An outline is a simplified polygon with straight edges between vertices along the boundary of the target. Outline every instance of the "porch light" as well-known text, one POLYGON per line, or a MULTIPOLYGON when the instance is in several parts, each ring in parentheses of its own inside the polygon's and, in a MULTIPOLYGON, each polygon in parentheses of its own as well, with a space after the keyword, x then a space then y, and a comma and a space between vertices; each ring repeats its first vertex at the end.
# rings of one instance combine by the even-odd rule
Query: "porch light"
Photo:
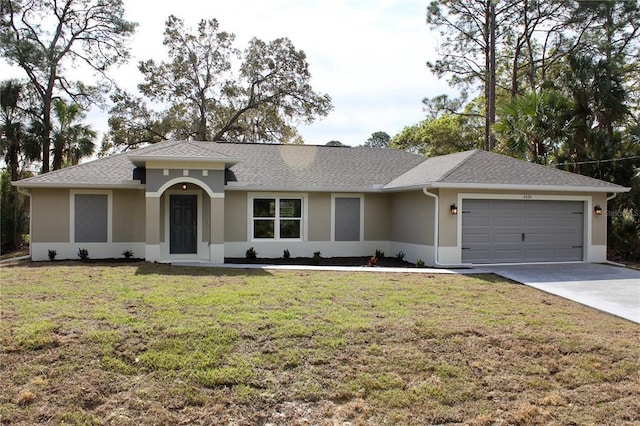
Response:
POLYGON ((455 204, 451 204, 450 209, 450 213, 453 215, 457 215, 458 211, 458 209, 456 205, 455 204))
POLYGON ((182 185, 182 190, 186 190, 187 189, 187 185, 188 184, 184 183, 182 185))
POLYGON ((594 208, 594 213, 597 215, 602 215, 603 211, 603 210, 600 205, 596 205, 594 208))

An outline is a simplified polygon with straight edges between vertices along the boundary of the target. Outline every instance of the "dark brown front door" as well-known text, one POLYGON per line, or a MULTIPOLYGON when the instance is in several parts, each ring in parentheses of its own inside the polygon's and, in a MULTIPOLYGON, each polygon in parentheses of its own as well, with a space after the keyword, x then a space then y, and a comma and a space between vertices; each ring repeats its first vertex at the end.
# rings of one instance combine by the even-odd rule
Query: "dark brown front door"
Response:
POLYGON ((197 253, 197 195, 170 195, 170 254, 193 254, 197 253))

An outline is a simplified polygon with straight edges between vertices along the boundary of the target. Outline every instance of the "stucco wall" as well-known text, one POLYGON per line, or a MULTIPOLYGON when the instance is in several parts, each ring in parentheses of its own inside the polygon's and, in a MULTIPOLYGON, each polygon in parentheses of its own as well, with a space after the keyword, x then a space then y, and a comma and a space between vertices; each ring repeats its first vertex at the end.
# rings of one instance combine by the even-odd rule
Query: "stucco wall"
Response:
POLYGON ((331 193, 309 193, 308 196, 308 241, 329 241, 331 238, 331 193))
POLYGON ((113 237, 113 242, 144 242, 146 237, 145 232, 146 227, 145 222, 145 194, 144 190, 113 190, 113 223, 112 227, 113 237))
POLYGON ((386 194, 365 194, 364 201, 364 241, 390 241, 391 227, 390 195, 386 194))
POLYGON ((421 245, 433 245, 434 223, 433 215, 434 203, 433 198, 427 196, 420 191, 393 193, 390 199, 391 223, 391 240, 398 242, 421 245))
POLYGON ((70 228, 70 189, 37 188, 31 189, 32 205, 32 218, 31 241, 36 243, 43 242, 69 242, 70 228))
POLYGON ((224 192, 224 170, 211 170, 205 171, 208 176, 203 176, 203 170, 184 169, 167 169, 168 174, 164 176, 164 169, 151 169, 147 168, 146 173, 146 192, 157 192, 167 183, 175 180, 177 182, 189 182, 189 180, 193 180, 200 182, 204 185, 209 187, 215 193, 220 193, 224 192), (185 170, 187 174, 185 176, 185 170))
POLYGON ((225 227, 224 232, 224 241, 233 242, 243 242, 247 241, 247 192, 243 191, 226 191, 225 195, 224 206, 225 227))
POLYGON ((607 245, 607 200, 606 194, 602 193, 598 193, 596 194, 592 194, 593 198, 592 202, 593 206, 600 205, 602 208, 604 213, 601 216, 593 215, 592 226, 592 245, 607 245))

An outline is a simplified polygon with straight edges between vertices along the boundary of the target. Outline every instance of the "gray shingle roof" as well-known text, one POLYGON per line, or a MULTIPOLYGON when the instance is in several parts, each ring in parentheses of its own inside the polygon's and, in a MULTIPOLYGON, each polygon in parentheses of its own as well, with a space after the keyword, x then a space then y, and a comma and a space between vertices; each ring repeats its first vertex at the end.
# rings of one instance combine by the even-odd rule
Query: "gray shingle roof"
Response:
POLYGON ((390 149, 333 147, 306 145, 288 145, 166 141, 129 152, 108 157, 16 182, 17 187, 104 187, 141 186, 138 182, 132 181, 134 165, 132 159, 139 164, 143 159, 173 158, 202 160, 225 161, 228 165, 226 177, 229 188, 245 188, 255 190, 342 191, 365 191, 398 190, 428 186, 467 186, 471 185, 502 186, 539 186, 545 188, 587 189, 622 193, 626 188, 595 179, 479 150, 469 151, 426 159, 420 156, 390 149))

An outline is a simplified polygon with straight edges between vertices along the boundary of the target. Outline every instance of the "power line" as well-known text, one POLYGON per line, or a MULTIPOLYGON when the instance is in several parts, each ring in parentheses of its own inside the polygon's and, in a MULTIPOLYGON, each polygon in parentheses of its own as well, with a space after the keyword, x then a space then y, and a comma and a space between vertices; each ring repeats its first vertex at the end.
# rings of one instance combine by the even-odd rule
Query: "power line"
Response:
POLYGON ((606 163, 620 161, 638 159, 640 159, 640 156, 632 156, 628 157, 616 158, 611 159, 599 160, 592 160, 575 162, 571 162, 557 163, 551 165, 558 166, 572 165, 593 164, 606 163))

